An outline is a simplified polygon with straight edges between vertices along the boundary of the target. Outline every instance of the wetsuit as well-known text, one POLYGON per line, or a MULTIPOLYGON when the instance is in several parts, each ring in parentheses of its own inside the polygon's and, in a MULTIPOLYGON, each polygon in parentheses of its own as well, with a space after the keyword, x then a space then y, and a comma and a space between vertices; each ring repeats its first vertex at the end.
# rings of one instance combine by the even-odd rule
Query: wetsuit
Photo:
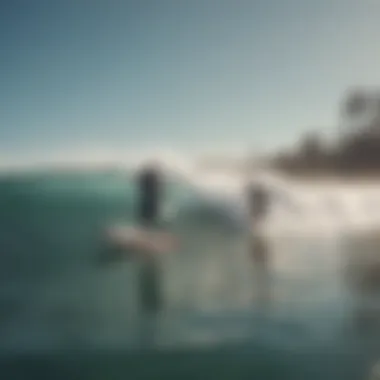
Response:
POLYGON ((250 211, 251 215, 255 221, 262 220, 267 215, 269 206, 269 194, 263 186, 259 185, 254 185, 249 188, 249 201, 250 211))
POLYGON ((152 225, 158 223, 161 187, 159 175, 154 169, 148 168, 141 172, 138 181, 138 189, 137 212, 137 219, 141 224, 146 225, 152 225))
MULTIPOLYGON (((144 227, 155 227, 158 225, 161 188, 159 173, 153 168, 147 168, 141 172, 138 178, 137 215, 136 215, 138 223, 144 227)), ((144 312, 151 313, 157 312, 161 306, 160 277, 159 265, 156 257, 153 255, 142 263, 139 279, 141 308, 144 312)))

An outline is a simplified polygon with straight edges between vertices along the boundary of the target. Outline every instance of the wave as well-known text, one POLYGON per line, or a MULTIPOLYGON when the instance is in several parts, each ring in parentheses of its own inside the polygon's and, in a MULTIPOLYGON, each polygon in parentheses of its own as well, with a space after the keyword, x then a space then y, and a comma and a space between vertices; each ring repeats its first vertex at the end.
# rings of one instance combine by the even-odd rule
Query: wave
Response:
MULTIPOLYGON (((206 170, 196 165, 189 160, 181 160, 168 156, 166 160, 160 161, 170 183, 167 201, 164 208, 164 215, 174 223, 183 223, 187 220, 208 222, 216 224, 220 223, 232 228, 244 230, 250 226, 245 198, 245 186, 253 180, 263 184, 271 195, 271 201, 266 223, 261 227, 269 234, 343 233, 375 229, 380 228, 380 184, 340 183, 333 183, 293 181, 276 173, 263 169, 258 169, 249 176, 240 171, 206 170)), ((3 176, 0 180, 0 201, 19 200, 33 197, 41 202, 56 199, 79 203, 102 202, 116 202, 118 208, 124 201, 126 213, 133 207, 133 173, 139 165, 128 167, 123 166, 94 170, 80 169, 61 171, 53 170, 42 172, 27 173, 21 172, 12 176, 3 176)))
MULTIPOLYGON (((326 183, 293 181, 272 173, 260 173, 247 180, 241 177, 217 178, 210 176, 204 181, 199 177, 192 182, 198 193, 198 198, 207 206, 217 210, 215 214, 220 216, 220 219, 227 220, 244 228, 250 223, 244 198, 244 190, 247 183, 253 180, 264 185, 270 195, 270 205, 266 221, 260 228, 267 234, 336 234, 360 232, 379 229, 380 225, 380 184, 340 183, 326 183)), ((181 206, 189 211, 196 206, 194 201, 181 206)))

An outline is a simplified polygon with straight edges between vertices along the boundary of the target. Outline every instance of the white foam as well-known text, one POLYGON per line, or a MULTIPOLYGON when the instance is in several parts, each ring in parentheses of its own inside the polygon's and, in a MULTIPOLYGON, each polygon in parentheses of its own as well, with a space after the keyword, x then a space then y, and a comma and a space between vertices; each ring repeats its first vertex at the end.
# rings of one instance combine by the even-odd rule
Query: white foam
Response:
MULTIPOLYGON (((332 183, 292 181, 269 173, 258 173, 254 178, 265 184, 273 196, 270 211, 263 230, 270 234, 313 234, 317 233, 332 234, 365 231, 380 228, 380 183, 367 184, 338 182, 332 183)), ((243 197, 244 187, 247 181, 241 176, 232 176, 209 173, 192 177, 189 181, 198 192, 203 201, 219 205, 222 217, 228 218, 241 224, 248 223, 245 203, 243 197)))

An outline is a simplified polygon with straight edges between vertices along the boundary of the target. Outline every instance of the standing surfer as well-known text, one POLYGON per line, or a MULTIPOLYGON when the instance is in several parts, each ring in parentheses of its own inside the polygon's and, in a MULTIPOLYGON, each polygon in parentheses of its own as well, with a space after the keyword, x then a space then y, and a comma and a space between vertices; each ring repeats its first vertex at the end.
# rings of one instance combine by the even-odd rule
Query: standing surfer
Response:
POLYGON ((160 204, 162 192, 162 180, 158 169, 155 165, 151 164, 143 168, 139 174, 137 182, 138 182, 137 216, 138 222, 144 226, 152 226, 158 223, 160 204))
POLYGON ((265 186, 259 183, 252 183, 248 188, 248 204, 250 217, 251 217, 254 224, 259 223, 263 221, 267 215, 269 211, 269 204, 270 199, 268 191, 265 186))
POLYGON ((260 226, 265 220, 268 215, 271 197, 268 188, 264 185, 258 182, 254 183, 251 183, 248 189, 247 199, 252 226, 251 234, 249 238, 249 253, 253 260, 254 264, 256 286, 257 296, 262 306, 266 305, 270 297, 270 275, 269 271, 270 261, 269 254, 270 256, 269 243, 266 238, 262 233, 260 226))
MULTIPOLYGON (((148 228, 157 227, 159 220, 159 215, 162 192, 162 180, 157 166, 153 164, 149 164, 142 169, 139 174, 137 180, 137 221, 141 228, 148 228)), ((159 263, 156 255, 144 255, 145 260, 143 261, 139 277, 140 287, 140 298, 142 310, 148 313, 156 313, 160 308, 161 300, 159 278, 159 263)))

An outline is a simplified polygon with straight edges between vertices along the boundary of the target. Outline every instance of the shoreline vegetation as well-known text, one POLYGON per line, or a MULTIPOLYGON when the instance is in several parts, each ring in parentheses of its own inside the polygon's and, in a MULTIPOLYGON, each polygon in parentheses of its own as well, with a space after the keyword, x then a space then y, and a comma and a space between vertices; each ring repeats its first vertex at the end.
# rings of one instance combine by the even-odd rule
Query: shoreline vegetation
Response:
POLYGON ((309 179, 333 178, 354 181, 380 180, 380 91, 365 89, 356 89, 348 93, 342 103, 340 123, 335 141, 326 141, 317 130, 308 133, 299 140, 295 147, 289 150, 280 152, 266 159, 269 167, 291 177, 309 179))

